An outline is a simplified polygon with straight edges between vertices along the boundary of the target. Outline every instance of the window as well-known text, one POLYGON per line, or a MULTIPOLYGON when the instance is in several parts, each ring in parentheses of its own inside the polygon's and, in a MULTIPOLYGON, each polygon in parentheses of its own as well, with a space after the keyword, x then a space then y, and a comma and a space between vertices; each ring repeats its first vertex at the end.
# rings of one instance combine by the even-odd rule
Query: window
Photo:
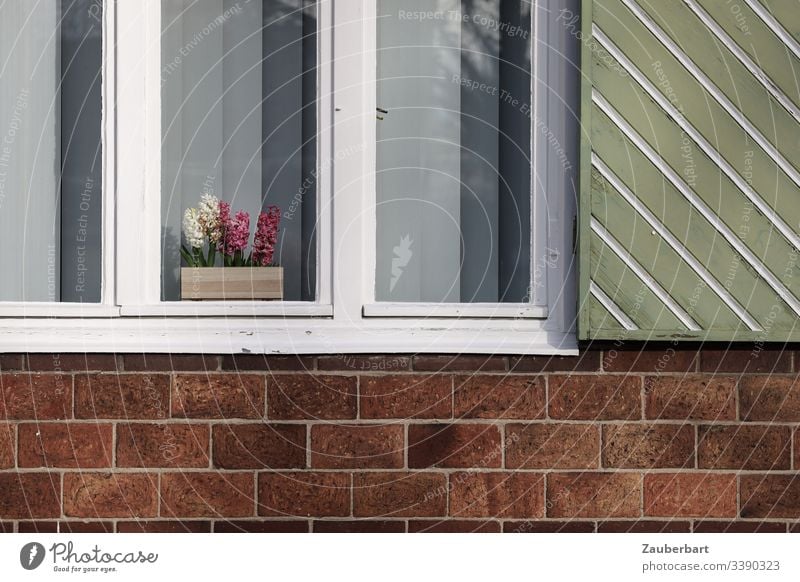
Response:
POLYGON ((0 146, 0 231, 3 235, 0 251, 0 302, 97 303, 101 301, 102 281, 101 255, 102 249, 103 196, 101 122, 102 94, 102 5, 88 0, 50 0, 39 2, 5 2, 0 5, 0 112, 2 139, 0 146))
MULTIPOLYGON (((34 296, 0 297, 7 330, 25 330, 29 350, 78 350, 294 353, 413 352, 574 353, 575 292, 572 288, 574 172, 567 160, 577 155, 577 75, 564 71, 577 52, 575 40, 556 20, 550 3, 519 0, 391 0, 343 2, 304 0, 120 0, 114 4, 74 0, 101 36, 93 55, 105 81, 97 91, 97 111, 72 110, 63 82, 59 122, 75 124, 81 136, 79 154, 60 173, 85 174, 89 148, 95 147, 100 219, 93 220, 95 270, 90 280, 94 293, 76 299, 64 294, 33 312, 34 296), (267 253, 250 254, 279 216, 279 227, 267 253), (278 290, 272 295, 255 290, 263 283, 278 290), (214 293, 195 293, 203 285, 214 286, 214 293)), ((81 205, 84 189, 76 180, 50 212, 62 222, 81 205)))

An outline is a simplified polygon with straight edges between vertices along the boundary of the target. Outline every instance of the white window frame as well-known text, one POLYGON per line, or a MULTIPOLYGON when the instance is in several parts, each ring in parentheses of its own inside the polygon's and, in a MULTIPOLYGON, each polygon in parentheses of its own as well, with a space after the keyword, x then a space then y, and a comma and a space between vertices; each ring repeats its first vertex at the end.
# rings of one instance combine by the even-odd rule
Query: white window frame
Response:
MULTIPOLYGON (((530 302, 517 304, 457 304, 447 305, 380 303, 374 302, 375 276, 375 91, 376 3, 372 0, 322 0, 319 4, 319 37, 318 242, 317 302, 164 302, 160 301, 161 111, 160 0, 107 0, 104 16, 103 226, 103 288, 101 304, 0 304, 0 351, 313 354, 336 353, 422 353, 577 354, 574 326, 576 306, 572 225, 575 214, 575 192, 537 127, 533 127, 532 279, 530 302)), ((556 66, 569 32, 541 16, 559 0, 535 1, 534 120, 541 120, 565 142, 578 137, 567 134, 565 119, 576 113, 564 97, 569 93, 562 65, 556 66)))

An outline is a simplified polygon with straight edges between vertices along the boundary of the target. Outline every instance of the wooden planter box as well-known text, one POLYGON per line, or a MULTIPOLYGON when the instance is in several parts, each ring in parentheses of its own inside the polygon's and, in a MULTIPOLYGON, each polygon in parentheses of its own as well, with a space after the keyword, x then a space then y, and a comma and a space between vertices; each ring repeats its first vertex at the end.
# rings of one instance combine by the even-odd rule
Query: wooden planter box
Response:
POLYGON ((283 300, 283 267, 181 267, 181 299, 186 300, 283 300))

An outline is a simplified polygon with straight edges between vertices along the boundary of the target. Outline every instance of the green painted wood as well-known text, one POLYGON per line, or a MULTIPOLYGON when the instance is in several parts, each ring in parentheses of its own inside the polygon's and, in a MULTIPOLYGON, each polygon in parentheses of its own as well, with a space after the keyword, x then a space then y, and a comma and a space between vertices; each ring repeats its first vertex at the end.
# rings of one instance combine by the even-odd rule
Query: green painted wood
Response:
MULTIPOLYGON (((612 122, 600 111, 594 117, 592 140, 596 148, 610 154, 604 161, 621 181, 637 195, 638 200, 646 206, 652 213, 661 218, 661 222, 714 277, 731 295, 757 319, 760 311, 750 307, 774 301, 775 293, 755 272, 742 262, 740 257, 730 244, 705 220, 644 156, 636 147, 619 134, 612 122)), ((593 207, 604 204, 609 192, 599 191, 594 185, 592 195, 593 207)), ((713 292, 706 290, 700 296, 703 300, 713 292)), ((791 324, 794 318, 788 317, 781 324, 791 324)), ((694 288, 690 297, 694 297, 694 288)))
MULTIPOLYGON (((741 16, 748 29, 741 27, 739 18, 724 1, 714 0, 697 0, 726 31, 740 47, 744 49, 750 56, 784 92, 796 105, 800 106, 800 62, 774 33, 771 28, 742 2, 737 2, 741 7, 741 16)), ((784 4, 794 4, 794 13, 785 14, 782 24, 786 22, 790 27, 797 28, 798 10, 797 3, 792 0, 785 0, 784 4)), ((650 5, 657 5, 654 1, 650 5)))
MULTIPOLYGON (((794 113, 783 108, 770 91, 781 91, 793 104, 799 101, 800 64, 786 45, 743 2, 736 13, 727 1, 696 0, 759 66, 768 54, 772 61, 761 68, 772 80, 766 87, 683 2, 656 2, 652 0, 588 0, 583 3, 582 153, 580 211, 579 335, 580 339, 679 339, 783 341, 800 339, 800 250, 794 246, 800 225, 800 125, 794 113), (661 162, 678 174, 694 196, 756 257, 752 265, 664 176, 664 169, 646 158, 635 139, 640 139, 657 152, 661 162), (673 249, 592 165, 593 154, 603 163, 683 246, 673 249), (792 234, 784 236, 723 171, 725 162, 787 226, 792 234), (592 100, 593 91, 604 98, 639 136, 632 141, 592 100), (634 322, 636 330, 626 329, 590 291, 592 283, 613 299, 615 307, 634 322), (625 249, 621 257, 590 230, 592 218, 625 249), (594 24, 625 57, 619 63, 591 36, 594 24), (634 271, 633 261, 668 293, 671 301, 662 301, 634 271), (715 293, 686 259, 695 258, 727 292, 715 293), (636 3, 663 30, 652 33, 627 6, 636 3), (670 39, 704 74, 694 74, 667 48, 670 39), (713 148, 707 155, 680 125, 689 123, 713 148), (647 91, 666 97, 679 112, 660 106, 647 91), (686 313, 701 330, 690 331, 676 312, 686 313), (770 284, 754 265, 762 265, 778 283, 770 284), (633 65, 644 79, 638 82, 624 70, 633 65), (779 297, 779 289, 789 295, 786 302, 779 297), (766 144, 757 144, 755 131, 766 144)), ((800 6, 793 2, 760 0, 796 39, 800 28, 800 6)))

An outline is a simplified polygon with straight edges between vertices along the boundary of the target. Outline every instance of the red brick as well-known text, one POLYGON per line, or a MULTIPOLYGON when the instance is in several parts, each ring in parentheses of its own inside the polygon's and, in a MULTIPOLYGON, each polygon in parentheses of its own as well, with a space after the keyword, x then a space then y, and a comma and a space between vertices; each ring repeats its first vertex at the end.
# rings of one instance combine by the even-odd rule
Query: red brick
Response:
POLYGON ((727 521, 703 521, 694 523, 693 533, 785 533, 787 530, 787 523, 767 522, 727 521))
POLYGON ((58 522, 54 521, 22 521, 17 524, 18 533, 26 533, 41 534, 58 533, 58 522))
POLYGON ((370 520, 315 520, 312 525, 314 533, 405 533, 405 521, 370 520))
POLYGON ((218 468, 231 469, 302 468, 306 467, 306 427, 301 425, 251 424, 238 425, 214 425, 214 466, 218 468))
POLYGON ((267 384, 268 400, 268 418, 273 419, 291 420, 316 419, 356 419, 357 400, 356 377, 301 374, 269 377, 267 384))
POLYGON ((259 473, 259 499, 258 512, 260 516, 277 517, 341 517, 350 515, 351 479, 349 474, 342 473, 291 472, 293 473, 259 473))
POLYGON ((219 363, 219 356, 213 355, 187 354, 126 354, 122 356, 124 369, 126 372, 139 371, 163 372, 182 371, 213 372, 217 370, 219 363))
POLYGON ((552 418, 576 420, 622 420, 641 418, 641 381, 638 377, 615 376, 571 375, 569 376, 551 376, 550 383, 549 413, 552 418))
POLYGON ((117 429, 116 462, 118 467, 169 468, 198 468, 207 467, 209 463, 209 429, 208 425, 169 423, 151 424, 137 423, 135 424, 118 424, 117 429))
POLYGON ((592 518, 636 517, 640 515, 641 481, 640 475, 629 473, 555 473, 547 476, 547 516, 554 518, 592 518))
POLYGON ((668 372, 694 372, 696 366, 698 353, 696 349, 683 349, 674 346, 643 344, 640 349, 616 349, 612 348, 603 352, 603 370, 609 372, 643 372, 653 374, 668 372))
POLYGON ((211 375, 191 374, 180 374, 175 376, 172 395, 172 417, 225 419, 240 418, 262 418, 264 414, 265 382, 263 376, 248 374, 215 374, 211 375))
POLYGON ((233 521, 216 521, 214 524, 214 533, 309 533, 309 522, 306 520, 235 520, 233 521))
POLYGON ((314 357, 310 356, 276 356, 254 355, 243 355, 226 355, 222 357, 222 370, 239 371, 311 371, 315 369, 315 364, 314 357))
POLYGON ((400 425, 316 425, 311 428, 311 466, 315 468, 341 469, 348 468, 402 468, 404 453, 404 428, 400 425))
POLYGON ((545 511, 544 498, 544 479, 542 475, 531 473, 488 473, 464 472, 450 475, 449 515, 460 518, 469 517, 500 518, 543 518, 545 511))
POLYGON ((595 533, 595 523, 591 521, 554 521, 548 520, 546 521, 506 521, 503 525, 503 533, 595 533))
POLYGON ((161 476, 161 515, 180 517, 238 517, 253 516, 255 511, 254 478, 253 473, 207 473, 168 473, 161 476))
POLYGON ((691 522, 685 521, 674 521, 637 520, 633 521, 604 521, 598 523, 598 533, 688 533, 692 531, 691 526, 691 522))
POLYGON ((75 379, 75 418, 92 419, 114 418, 121 419, 163 419, 169 415, 169 375, 129 375, 103 374, 101 375, 78 375, 75 379))
POLYGON ((529 420, 544 418, 546 406, 546 394, 545 381, 543 377, 477 375, 469 377, 455 377, 454 413, 457 418, 473 418, 529 420))
POLYGON ((734 377, 696 375, 688 375, 679 377, 645 377, 646 410, 645 414, 647 419, 708 420, 736 420, 736 382, 734 377))
POLYGON ((20 371, 25 369, 25 354, 0 354, 0 372, 15 371, 20 371))
POLYGON ((602 462, 604 468, 694 468, 695 430, 691 425, 655 424, 613 424, 603 426, 603 441, 602 462))
POLYGON ((107 521, 26 521, 18 523, 18 529, 19 533, 111 533, 115 530, 113 522, 107 521))
POLYGON ((497 426, 484 424, 471 425, 467 424, 424 424, 422 425, 410 425, 408 433, 408 463, 410 468, 448 467, 453 468, 499 468, 502 464, 502 451, 500 431, 497 426))
POLYGON ((766 470, 791 469, 791 431, 790 427, 741 425, 731 426, 722 426, 703 426, 699 428, 698 462, 700 468, 719 469, 766 470))
POLYGON ((361 418, 452 418, 452 377, 444 375, 426 376, 408 375, 374 376, 363 376, 360 380, 360 410, 361 418))
POLYGON ((414 357, 413 364, 415 371, 441 372, 475 372, 506 371, 508 363, 506 357, 500 356, 470 355, 419 355, 414 357))
POLYGON ((509 366, 511 371, 516 373, 535 372, 591 372, 600 370, 600 350, 583 350, 579 356, 524 356, 511 358, 509 366))
POLYGON ((741 379, 739 385, 740 408, 743 421, 773 421, 796 422, 800 421, 800 383, 797 376, 774 376, 746 376, 741 379))
POLYGON ((114 526, 113 522, 105 521, 90 521, 86 522, 78 521, 62 521, 58 523, 60 533, 112 533, 114 530, 114 526))
POLYGON ((505 446, 506 450, 506 467, 510 469, 587 469, 599 467, 600 431, 599 426, 587 424, 566 424, 549 423, 511 424, 506 426, 505 446))
POLYGON ((746 518, 789 518, 796 519, 800 518, 800 475, 795 473, 790 475, 742 475, 740 479, 741 517, 746 518))
POLYGON ((447 484, 445 475, 438 473, 377 473, 372 472, 354 474, 354 515, 358 517, 441 517, 446 514, 447 484))
POLYGON ((0 420, 51 420, 71 418, 72 414, 72 387, 71 380, 68 376, 48 374, 11 373, 13 374, 0 374, 0 420))
POLYGON ((646 516, 667 517, 735 517, 737 508, 737 492, 735 475, 727 474, 697 473, 660 473, 645 475, 644 488, 644 511, 646 516))
POLYGON ((15 458, 16 442, 14 425, 0 422, 0 469, 6 469, 15 467, 15 458))
POLYGON ((65 473, 64 478, 64 514, 69 517, 75 517, 91 519, 102 518, 122 518, 153 517, 157 515, 158 507, 157 476, 148 474, 90 473, 65 473))
POLYGON ((800 469, 800 430, 795 430, 794 437, 794 449, 793 447, 794 452, 793 467, 795 470, 800 469))
POLYGON ((115 372, 119 370, 115 354, 89 354, 81 353, 59 354, 48 353, 46 354, 28 354, 28 369, 33 371, 52 372, 75 372, 108 371, 115 372))
POLYGON ((764 346, 748 346, 741 343, 718 349, 711 349, 707 347, 700 351, 700 371, 705 372, 719 373, 730 372, 763 373, 779 373, 791 371, 791 352, 780 346, 764 349, 764 346))
POLYGON ((501 529, 500 523, 496 521, 470 520, 458 520, 449 519, 445 520, 410 520, 408 526, 409 533, 500 533, 501 529))
POLYGON ((341 355, 319 357, 317 363, 317 368, 322 371, 348 371, 388 373, 410 371, 411 369, 411 358, 407 356, 378 356, 356 355, 341 354, 341 355))
POLYGON ((189 521, 167 520, 142 520, 140 521, 123 521, 117 522, 117 533, 211 533, 211 521, 189 521))
POLYGON ((113 439, 111 424, 53 423, 27 423, 19 425, 18 433, 19 443, 19 454, 18 463, 20 467, 100 468, 111 466, 113 439))
POLYGON ((61 489, 59 476, 54 473, 0 473, 0 519, 33 519, 58 517, 61 513, 61 489))

